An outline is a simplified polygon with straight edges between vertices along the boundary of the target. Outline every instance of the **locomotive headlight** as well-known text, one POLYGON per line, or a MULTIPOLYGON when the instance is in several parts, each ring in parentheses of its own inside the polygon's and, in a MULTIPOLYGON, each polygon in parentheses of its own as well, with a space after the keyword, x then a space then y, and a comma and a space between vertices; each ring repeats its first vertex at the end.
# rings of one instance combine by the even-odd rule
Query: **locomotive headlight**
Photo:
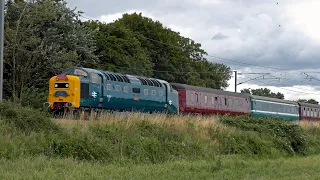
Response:
POLYGON ((54 86, 56 88, 69 88, 69 83, 55 83, 54 86))

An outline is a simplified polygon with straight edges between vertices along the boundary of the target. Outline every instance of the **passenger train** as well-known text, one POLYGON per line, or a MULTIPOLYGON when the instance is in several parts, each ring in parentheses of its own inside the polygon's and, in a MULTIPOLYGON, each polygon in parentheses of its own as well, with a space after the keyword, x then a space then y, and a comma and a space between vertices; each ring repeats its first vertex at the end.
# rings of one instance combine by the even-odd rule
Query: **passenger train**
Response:
POLYGON ((104 110, 129 111, 154 112, 162 112, 172 114, 191 114, 195 113, 202 114, 239 115, 245 115, 253 117, 279 117, 285 120, 295 121, 302 120, 320 120, 320 105, 311 104, 258 96, 242 93, 238 93, 177 83, 172 83, 159 79, 116 73, 108 71, 77 67, 73 67, 53 77, 49 81, 49 87, 48 102, 44 102, 44 106, 54 112, 63 112, 70 110, 87 115, 91 112, 100 112, 104 110))

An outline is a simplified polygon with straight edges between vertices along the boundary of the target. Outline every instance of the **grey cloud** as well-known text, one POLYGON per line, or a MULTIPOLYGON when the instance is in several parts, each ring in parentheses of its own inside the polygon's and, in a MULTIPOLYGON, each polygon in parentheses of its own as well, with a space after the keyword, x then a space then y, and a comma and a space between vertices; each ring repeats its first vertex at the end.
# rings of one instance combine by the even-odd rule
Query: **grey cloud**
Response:
POLYGON ((212 40, 221 40, 226 39, 229 37, 225 35, 220 32, 216 34, 212 37, 212 40))
MULTIPOLYGON (((315 71, 320 68, 320 44, 304 34, 302 30, 296 27, 290 18, 285 12, 285 7, 289 4, 301 1, 283 0, 277 5, 275 2, 256 0, 221 0, 221 3, 214 3, 204 4, 197 1, 189 0, 178 0, 174 1, 170 0, 143 0, 129 1, 119 0, 115 1, 93 0, 89 1, 85 0, 69 0, 68 2, 72 7, 76 6, 90 17, 95 17, 133 10, 141 10, 150 14, 166 26, 173 25, 182 29, 192 29, 190 36, 197 42, 201 43, 203 47, 209 54, 245 63, 278 68, 297 72, 308 70, 315 71)), ((209 58, 210 61, 224 63, 234 69, 244 70, 244 66, 252 72, 270 72, 274 76, 283 76, 280 82, 270 80, 270 84, 277 86, 281 83, 285 86, 290 86, 299 84, 304 85, 320 85, 320 81, 314 80, 310 81, 306 81, 305 76, 298 73, 288 73, 288 71, 283 71, 272 69, 265 69, 232 62, 209 58), (283 78, 286 73, 286 79, 283 78)), ((314 73, 314 77, 320 79, 320 74, 314 73)), ((239 80, 249 79, 253 76, 246 76, 239 80)), ((256 84, 260 84, 257 80, 252 82, 256 84)))

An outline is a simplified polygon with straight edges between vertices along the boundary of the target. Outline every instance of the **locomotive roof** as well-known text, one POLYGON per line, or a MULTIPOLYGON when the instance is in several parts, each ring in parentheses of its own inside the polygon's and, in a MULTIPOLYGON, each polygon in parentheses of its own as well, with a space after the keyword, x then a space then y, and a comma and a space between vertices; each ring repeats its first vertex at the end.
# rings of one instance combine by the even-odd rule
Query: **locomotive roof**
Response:
POLYGON ((108 74, 122 76, 122 78, 127 78, 127 81, 125 82, 132 83, 138 83, 143 85, 147 85, 161 87, 162 85, 160 84, 164 84, 168 83, 167 81, 155 78, 151 78, 142 76, 125 74, 119 73, 114 72, 100 69, 96 69, 80 67, 73 67, 69 69, 76 69, 74 68, 81 69, 82 69, 88 72, 89 73, 93 72, 96 73, 101 74, 107 76, 106 74, 108 74))
POLYGON ((254 99, 268 101, 283 103, 290 104, 298 105, 297 102, 293 101, 280 99, 276 98, 273 98, 261 96, 251 95, 252 99, 254 99))
POLYGON ((300 102, 296 102, 300 105, 306 107, 310 107, 319 108, 320 106, 320 105, 308 103, 300 102))
POLYGON ((201 87, 195 86, 184 84, 174 83, 170 83, 171 86, 175 89, 183 89, 195 91, 211 93, 224 95, 231 96, 235 96, 239 97, 250 98, 250 95, 247 93, 238 93, 227 91, 220 90, 216 89, 201 87))

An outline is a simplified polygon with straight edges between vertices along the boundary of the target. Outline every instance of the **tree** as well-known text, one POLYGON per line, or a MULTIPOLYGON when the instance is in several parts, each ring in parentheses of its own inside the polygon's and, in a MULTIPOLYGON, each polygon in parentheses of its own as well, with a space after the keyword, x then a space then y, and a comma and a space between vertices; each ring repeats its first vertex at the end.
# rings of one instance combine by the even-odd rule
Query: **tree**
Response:
POLYGON ((124 14, 121 18, 114 22, 109 24, 105 24, 94 22, 90 22, 84 23, 93 29, 100 28, 95 36, 98 48, 96 52, 100 59, 100 66, 111 70, 148 76, 166 80, 170 82, 175 82, 214 88, 220 89, 228 86, 228 80, 231 78, 230 73, 230 68, 222 64, 211 63, 204 57, 207 53, 201 48, 201 44, 197 43, 190 39, 183 37, 177 32, 165 27, 159 21, 154 21, 150 18, 144 17, 140 14, 132 13, 134 14, 124 14))
POLYGON ((271 91, 271 90, 267 88, 253 89, 246 89, 246 88, 241 90, 241 93, 248 93, 254 95, 268 97, 282 99, 284 99, 284 94, 283 94, 279 92, 276 93, 272 92, 271 91))
POLYGON ((10 0, 6 2, 5 19, 5 47, 4 62, 5 66, 4 70, 4 92, 6 97, 12 97, 15 102, 25 102, 23 97, 28 96, 23 92, 37 93, 44 92, 47 88, 48 81, 50 77, 60 72, 64 69, 74 65, 81 66, 92 66, 97 59, 94 53, 95 48, 95 44, 92 37, 92 31, 83 26, 78 23, 78 14, 73 10, 69 9, 64 1, 41 0, 29 1, 14 1, 10 0))
POLYGON ((89 27, 93 30, 95 30, 95 34, 94 36, 96 43, 97 48, 95 53, 99 58, 99 62, 96 67, 96 68, 108 70, 118 72, 129 73, 138 75, 153 76, 153 65, 148 54, 148 51, 141 46, 141 44, 132 31, 129 30, 120 24, 109 24, 109 25, 96 21, 89 21, 82 23, 89 27))
POLYGON ((305 100, 307 99, 298 99, 297 102, 301 102, 313 104, 317 104, 318 106, 319 102, 313 99, 305 100))

